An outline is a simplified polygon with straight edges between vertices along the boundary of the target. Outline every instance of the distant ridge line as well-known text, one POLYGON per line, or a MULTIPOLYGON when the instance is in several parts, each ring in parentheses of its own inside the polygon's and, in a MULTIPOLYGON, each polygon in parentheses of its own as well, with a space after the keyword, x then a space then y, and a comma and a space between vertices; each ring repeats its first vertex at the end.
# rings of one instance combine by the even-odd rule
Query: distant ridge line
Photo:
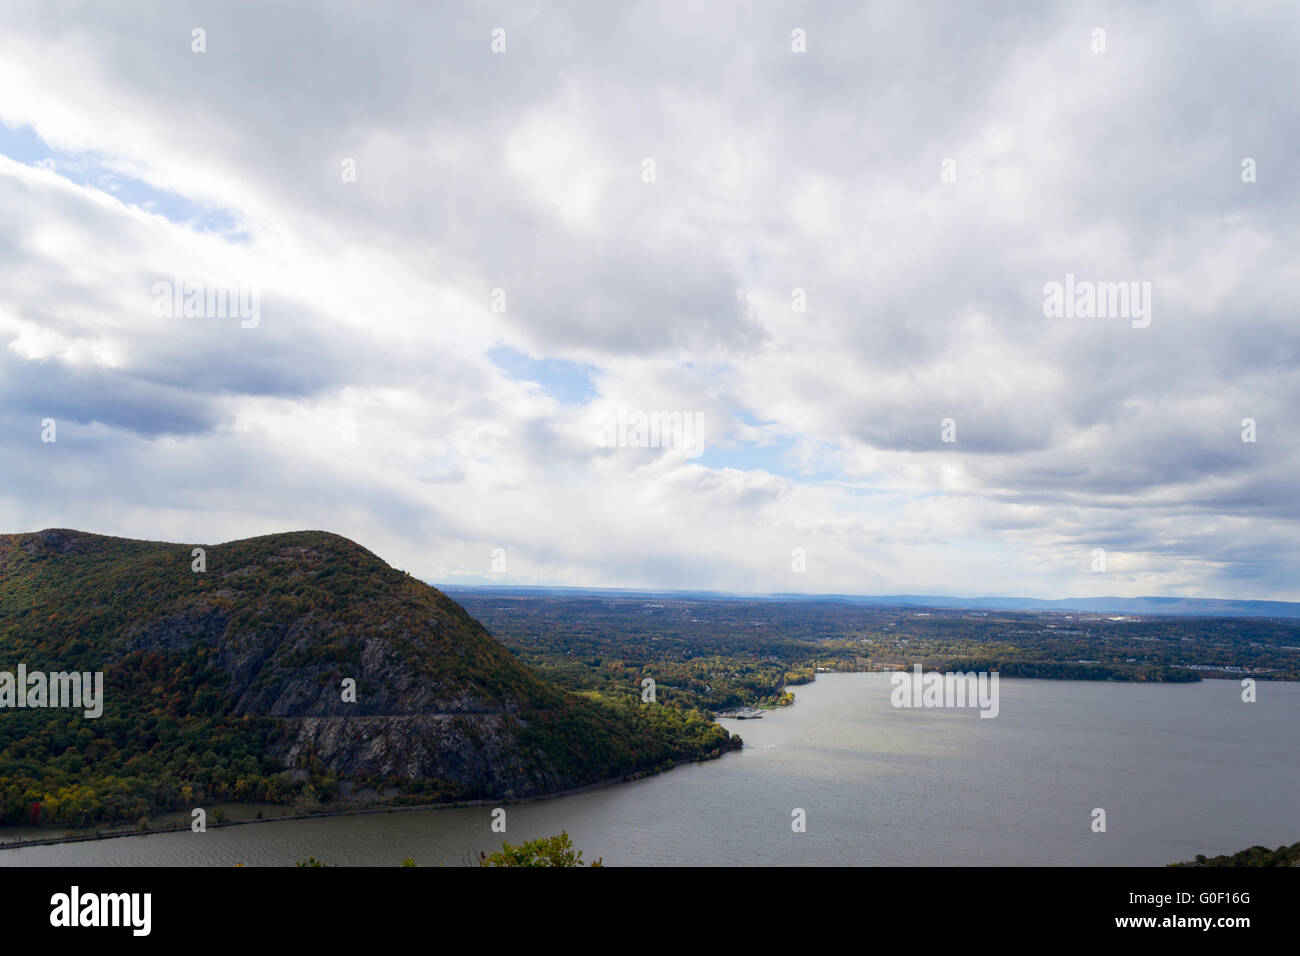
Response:
POLYGON ((473 585, 435 584, 446 593, 465 592, 508 595, 547 594, 574 596, 663 597, 690 599, 753 601, 819 602, 964 610, 1041 611, 1216 617, 1300 618, 1300 602, 1146 596, 1129 598, 1111 597, 1044 599, 993 596, 968 598, 939 595, 864 595, 792 593, 748 594, 729 592, 623 588, 557 587, 515 585, 473 585))

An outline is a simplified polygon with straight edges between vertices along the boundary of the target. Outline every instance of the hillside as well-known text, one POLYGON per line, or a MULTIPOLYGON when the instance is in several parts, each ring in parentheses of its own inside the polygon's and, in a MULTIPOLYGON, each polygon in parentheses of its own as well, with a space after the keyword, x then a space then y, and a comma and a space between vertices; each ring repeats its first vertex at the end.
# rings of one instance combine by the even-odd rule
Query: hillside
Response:
POLYGON ((385 564, 356 543, 324 531, 277 534, 206 547, 206 571, 192 571, 191 545, 138 541, 58 529, 0 537, 0 671, 103 671, 104 713, 96 720, 70 709, 0 709, 0 809, 5 823, 129 820, 161 809, 190 807, 204 800, 251 800, 305 805, 379 787, 401 799, 511 798, 542 794, 719 753, 733 745, 726 732, 696 711, 640 703, 632 688, 619 696, 568 693, 536 675, 445 594, 385 564), (343 701, 343 679, 356 680, 356 703, 343 701))

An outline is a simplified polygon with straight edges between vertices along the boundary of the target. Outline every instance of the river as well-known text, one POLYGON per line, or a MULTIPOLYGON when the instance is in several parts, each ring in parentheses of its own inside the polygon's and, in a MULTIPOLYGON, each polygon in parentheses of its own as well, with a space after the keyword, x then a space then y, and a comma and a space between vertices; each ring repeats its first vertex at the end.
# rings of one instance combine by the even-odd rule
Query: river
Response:
POLYGON ((1300 684, 1260 682, 1257 703, 1244 703, 1234 680, 1167 685, 1001 679, 998 717, 979 719, 977 710, 893 708, 888 674, 828 674, 795 689, 796 703, 757 720, 722 721, 746 740, 744 751, 649 778, 553 799, 507 806, 507 833, 492 833, 489 806, 287 821, 0 851, 0 865, 285 865, 312 856, 331 864, 395 866, 409 856, 421 865, 464 865, 485 850, 566 829, 588 861, 600 855, 608 865, 1151 865, 1300 840, 1300 684), (1106 810, 1106 832, 1092 832, 1093 808, 1106 810), (804 810, 807 832, 792 832, 792 811, 804 810))

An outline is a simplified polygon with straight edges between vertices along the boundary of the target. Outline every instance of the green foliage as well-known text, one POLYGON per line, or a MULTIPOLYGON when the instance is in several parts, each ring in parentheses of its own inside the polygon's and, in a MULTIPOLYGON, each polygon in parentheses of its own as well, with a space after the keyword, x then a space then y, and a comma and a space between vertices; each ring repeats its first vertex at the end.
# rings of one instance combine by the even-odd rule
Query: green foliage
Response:
POLYGON ((714 758, 733 748, 729 733, 704 712, 597 695, 578 698, 572 707, 538 713, 520 733, 520 740, 528 750, 544 751, 556 769, 573 779, 585 777, 597 781, 616 779, 644 770, 659 770, 681 760, 714 758))
MULTIPOLYGON (((567 832, 562 830, 560 834, 528 841, 518 846, 503 842, 501 851, 488 854, 480 851, 480 866, 515 867, 583 867, 582 852, 575 849, 567 832)), ((603 857, 591 863, 590 867, 603 867, 603 857)))
POLYGON ((1234 854, 1208 858, 1203 854, 1197 855, 1194 862, 1169 864, 1172 866, 1192 867, 1196 866, 1215 867, 1300 867, 1300 841, 1291 845, 1280 846, 1274 850, 1258 845, 1234 854))

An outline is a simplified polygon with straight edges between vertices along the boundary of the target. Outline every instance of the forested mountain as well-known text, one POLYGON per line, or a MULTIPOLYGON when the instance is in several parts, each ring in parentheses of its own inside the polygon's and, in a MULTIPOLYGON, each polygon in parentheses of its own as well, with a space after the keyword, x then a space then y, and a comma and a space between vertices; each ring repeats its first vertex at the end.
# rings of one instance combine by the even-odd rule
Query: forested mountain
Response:
POLYGON ((719 753, 733 746, 730 736, 701 712, 641 702, 633 695, 574 694, 542 679, 497 642, 453 600, 339 535, 314 531, 277 534, 207 547, 198 571, 192 545, 139 541, 58 529, 0 537, 0 672, 103 671, 103 716, 88 719, 80 709, 0 709, 0 796, 4 822, 90 823, 228 799, 307 804, 362 793, 406 800, 522 797, 560 790, 719 753), (355 703, 346 699, 346 680, 355 681, 355 703))

